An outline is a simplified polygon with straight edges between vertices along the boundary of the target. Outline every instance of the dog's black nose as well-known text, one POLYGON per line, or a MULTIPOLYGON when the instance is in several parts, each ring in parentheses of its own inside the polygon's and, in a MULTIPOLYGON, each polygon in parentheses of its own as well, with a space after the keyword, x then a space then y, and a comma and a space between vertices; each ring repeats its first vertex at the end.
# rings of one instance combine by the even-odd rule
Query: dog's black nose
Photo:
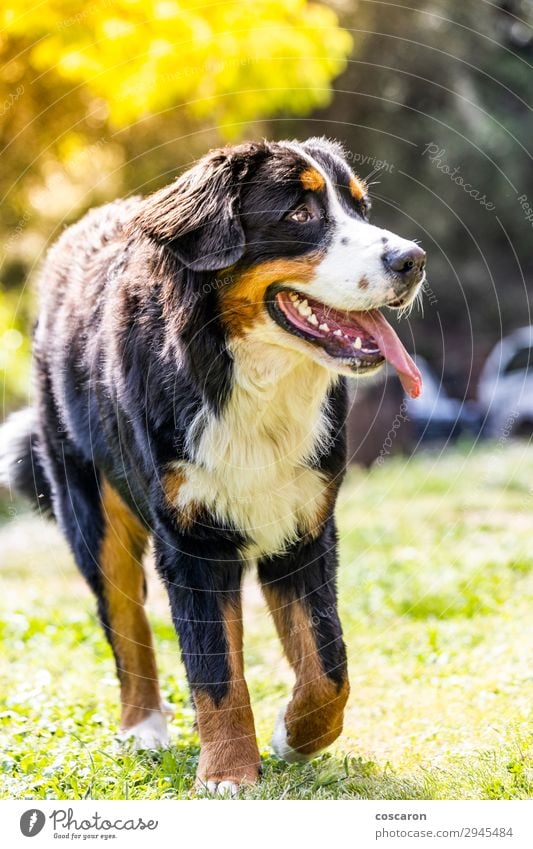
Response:
POLYGON ((425 266, 426 258, 426 252, 416 244, 412 243, 407 247, 392 249, 386 252, 383 256, 383 261, 387 270, 393 273, 396 278, 401 284, 399 288, 406 289, 419 281, 425 266))

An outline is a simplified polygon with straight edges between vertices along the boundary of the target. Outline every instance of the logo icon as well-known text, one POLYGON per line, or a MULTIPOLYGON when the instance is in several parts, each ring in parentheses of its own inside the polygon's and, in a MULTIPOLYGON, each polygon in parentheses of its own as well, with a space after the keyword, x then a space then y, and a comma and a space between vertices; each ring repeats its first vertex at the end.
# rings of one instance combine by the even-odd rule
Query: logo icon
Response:
POLYGON ((22 814, 20 821, 20 829, 23 835, 27 837, 33 837, 40 833, 45 824, 46 818, 44 813, 37 809, 30 809, 22 814))

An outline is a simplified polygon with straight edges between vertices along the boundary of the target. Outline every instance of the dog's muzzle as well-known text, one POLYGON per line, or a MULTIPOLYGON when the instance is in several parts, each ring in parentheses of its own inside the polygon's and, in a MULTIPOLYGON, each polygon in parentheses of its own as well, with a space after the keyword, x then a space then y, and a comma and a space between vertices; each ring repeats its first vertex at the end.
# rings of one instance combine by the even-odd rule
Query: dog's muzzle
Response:
POLYGON ((392 249, 385 252, 382 257, 383 263, 388 273, 392 278, 393 289, 399 300, 405 299, 415 286, 419 284, 423 278, 426 261, 426 254, 424 250, 413 242, 404 247, 392 249))

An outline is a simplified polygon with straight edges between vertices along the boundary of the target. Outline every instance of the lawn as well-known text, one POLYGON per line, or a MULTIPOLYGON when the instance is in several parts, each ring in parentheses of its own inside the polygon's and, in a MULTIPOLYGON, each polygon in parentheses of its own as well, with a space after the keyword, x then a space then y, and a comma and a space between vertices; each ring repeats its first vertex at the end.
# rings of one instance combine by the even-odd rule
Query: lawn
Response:
MULTIPOLYGON (((270 755, 268 744, 276 713, 290 692, 291 676, 251 575, 246 585, 246 659, 265 776, 244 798, 520 799, 533 796, 533 749, 531 713, 533 702, 533 449, 525 443, 493 444, 474 450, 468 446, 443 454, 420 454, 410 460, 392 460, 369 473, 353 469, 343 489, 338 511, 341 545, 340 596, 353 687, 343 735, 329 753, 304 766, 284 764, 270 755)), ((110 652, 96 623, 92 601, 55 527, 12 505, 0 529, 0 626, 4 648, 0 662, 0 796, 13 798, 100 799, 184 798, 190 796, 199 751, 184 675, 163 592, 149 565, 149 609, 155 632, 164 696, 176 706, 171 728, 173 748, 165 753, 132 753, 119 747, 114 736, 118 719, 118 691, 110 652)))

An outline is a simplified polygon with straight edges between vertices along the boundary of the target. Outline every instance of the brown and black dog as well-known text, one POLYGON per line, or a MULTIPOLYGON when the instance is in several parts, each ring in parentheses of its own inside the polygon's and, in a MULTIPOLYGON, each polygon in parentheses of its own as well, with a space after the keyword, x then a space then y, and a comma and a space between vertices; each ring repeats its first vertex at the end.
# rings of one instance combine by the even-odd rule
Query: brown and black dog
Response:
POLYGON ((338 738, 348 691, 346 656, 336 605, 337 544, 334 505, 345 467, 346 376, 373 375, 387 359, 395 367, 408 394, 419 394, 419 372, 378 308, 403 308, 415 299, 424 278, 425 253, 418 245, 368 223, 369 202, 365 184, 350 171, 341 147, 323 138, 303 142, 251 143, 212 151, 172 184, 148 197, 113 203, 93 211, 63 234, 49 254, 42 273, 40 312, 34 338, 36 393, 34 410, 14 416, 4 430, 4 471, 13 487, 35 498, 56 517, 98 601, 99 613, 115 657, 121 685, 122 733, 143 748, 169 743, 150 629, 144 610, 145 590, 142 556, 151 534, 158 568, 167 590, 196 711, 201 747, 197 781, 213 791, 235 793, 240 783, 255 782, 261 770, 253 717, 243 670, 241 582, 246 565, 254 565, 296 680, 291 702, 280 714, 273 740, 274 751, 288 760, 308 759, 338 738))

